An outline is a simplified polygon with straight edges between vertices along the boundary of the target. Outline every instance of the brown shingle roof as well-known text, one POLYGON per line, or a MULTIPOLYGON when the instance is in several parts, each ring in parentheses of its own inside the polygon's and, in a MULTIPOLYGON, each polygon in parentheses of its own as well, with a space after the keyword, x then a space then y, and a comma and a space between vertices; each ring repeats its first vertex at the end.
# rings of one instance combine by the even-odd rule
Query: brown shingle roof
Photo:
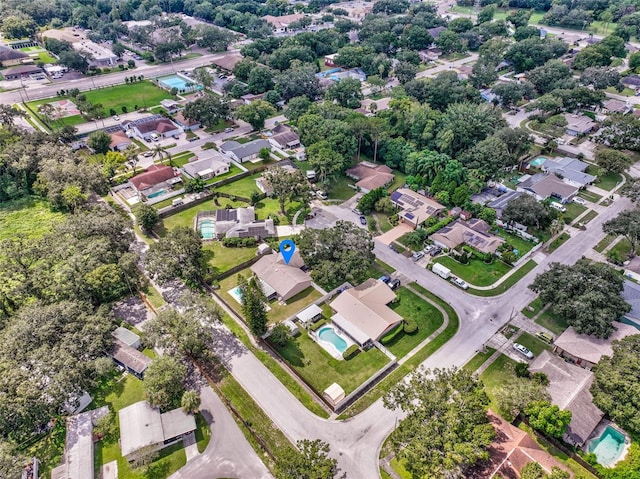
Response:
POLYGON ((19 50, 15 50, 11 48, 3 46, 0 46, 0 62, 21 59, 29 58, 29 56, 19 50))
POLYGON ((142 173, 134 177, 129 180, 139 192, 146 189, 168 180, 180 174, 175 173, 172 167, 165 165, 153 165, 143 173, 142 173))

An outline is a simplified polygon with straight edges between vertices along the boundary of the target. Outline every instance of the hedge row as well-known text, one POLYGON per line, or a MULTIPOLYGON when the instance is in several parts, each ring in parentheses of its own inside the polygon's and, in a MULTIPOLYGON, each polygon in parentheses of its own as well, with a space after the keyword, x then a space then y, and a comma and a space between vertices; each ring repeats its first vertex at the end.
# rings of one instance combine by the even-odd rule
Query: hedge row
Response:
POLYGON ((343 358, 346 360, 350 359, 354 356, 359 352, 359 347, 355 344, 353 344, 347 348, 343 353, 343 358))
POLYGON ((309 324, 309 329, 312 331, 316 331, 321 327, 326 324, 327 324, 327 321, 324 319, 322 319, 317 322, 310 325, 309 324))

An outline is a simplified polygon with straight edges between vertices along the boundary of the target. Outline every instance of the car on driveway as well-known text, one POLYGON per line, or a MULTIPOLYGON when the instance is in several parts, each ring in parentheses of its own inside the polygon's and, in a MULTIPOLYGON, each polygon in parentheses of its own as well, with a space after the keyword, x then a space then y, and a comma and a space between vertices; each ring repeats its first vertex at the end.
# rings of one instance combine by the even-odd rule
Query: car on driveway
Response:
POLYGON ((429 253, 430 255, 430 256, 434 257, 441 253, 442 249, 441 248, 436 246, 435 248, 431 249, 429 253))
POLYGON ((389 287, 393 290, 397 289, 400 285, 401 283, 399 279, 394 279, 387 283, 389 287))
POLYGON ((150 157, 154 155, 153 151, 147 151, 141 156, 146 157, 150 157))
POLYGON ((514 343, 512 348, 524 356, 528 359, 532 359, 534 358, 534 354, 527 348, 519 343, 514 343))
POLYGON ((536 337, 541 340, 547 343, 551 344, 554 340, 554 336, 549 333, 540 331, 541 332, 536 333, 536 337))
POLYGON ((367 223, 366 217, 362 215, 360 215, 359 218, 361 225, 366 225, 367 223))
POLYGON ((413 253, 412 257, 413 261, 417 261, 422 258, 424 257, 424 253, 422 251, 418 251, 418 252, 413 253))
POLYGON ((379 281, 381 281, 385 283, 386 284, 388 284, 391 279, 389 276, 385 275, 379 278, 379 281))
POLYGON ((577 204, 585 206, 587 204, 585 199, 584 199, 580 197, 574 197, 571 201, 577 204))

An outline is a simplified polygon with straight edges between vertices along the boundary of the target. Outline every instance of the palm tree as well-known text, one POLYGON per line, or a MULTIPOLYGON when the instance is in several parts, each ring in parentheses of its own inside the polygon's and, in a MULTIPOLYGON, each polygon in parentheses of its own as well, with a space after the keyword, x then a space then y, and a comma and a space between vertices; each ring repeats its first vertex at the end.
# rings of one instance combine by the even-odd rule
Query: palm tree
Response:
POLYGON ((131 144, 125 148, 122 152, 126 159, 126 163, 131 166, 134 173, 135 173, 135 169, 137 164, 139 160, 138 155, 137 148, 135 144, 131 144))
POLYGON ((172 161, 172 157, 170 153, 168 152, 166 147, 161 145, 156 145, 153 150, 153 155, 152 157, 155 161, 156 155, 159 159, 161 163, 165 157, 169 160, 169 165, 173 167, 172 161))
POLYGON ((183 393, 181 401, 181 405, 184 412, 188 414, 194 414, 199 411, 200 406, 201 402, 200 396, 198 392, 194 390, 188 390, 183 393))

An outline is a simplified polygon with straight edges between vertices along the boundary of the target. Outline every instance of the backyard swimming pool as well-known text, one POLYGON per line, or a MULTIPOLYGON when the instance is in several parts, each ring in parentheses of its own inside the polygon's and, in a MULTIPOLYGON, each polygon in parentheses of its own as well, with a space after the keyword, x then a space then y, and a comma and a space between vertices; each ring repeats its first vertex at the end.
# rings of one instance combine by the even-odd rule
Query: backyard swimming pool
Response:
POLYGON ((335 358, 338 359, 342 359, 342 354, 348 347, 354 343, 336 330, 334 326, 328 325, 329 326, 324 326, 318 330, 317 334, 318 344, 335 358))
POLYGON ((200 221, 199 226, 200 233, 202 238, 206 240, 210 240, 215 238, 215 221, 211 219, 204 219, 200 221))
POLYGON ((539 167, 548 159, 544 157, 539 157, 529 162, 529 165, 535 167, 539 167))
POLYGON ((166 189, 162 189, 147 195, 148 200, 149 199, 154 198, 165 194, 167 191, 166 189))
POLYGON ((198 90, 202 89, 202 86, 182 77, 182 76, 176 74, 163 77, 157 79, 158 83, 169 90, 176 88, 180 92, 185 92, 198 90))
POLYGON ((590 441, 588 448, 588 452, 593 452, 596 456, 598 463, 604 466, 610 466, 617 462, 621 457, 625 449, 625 436, 615 428, 608 425, 600 436, 590 441))

